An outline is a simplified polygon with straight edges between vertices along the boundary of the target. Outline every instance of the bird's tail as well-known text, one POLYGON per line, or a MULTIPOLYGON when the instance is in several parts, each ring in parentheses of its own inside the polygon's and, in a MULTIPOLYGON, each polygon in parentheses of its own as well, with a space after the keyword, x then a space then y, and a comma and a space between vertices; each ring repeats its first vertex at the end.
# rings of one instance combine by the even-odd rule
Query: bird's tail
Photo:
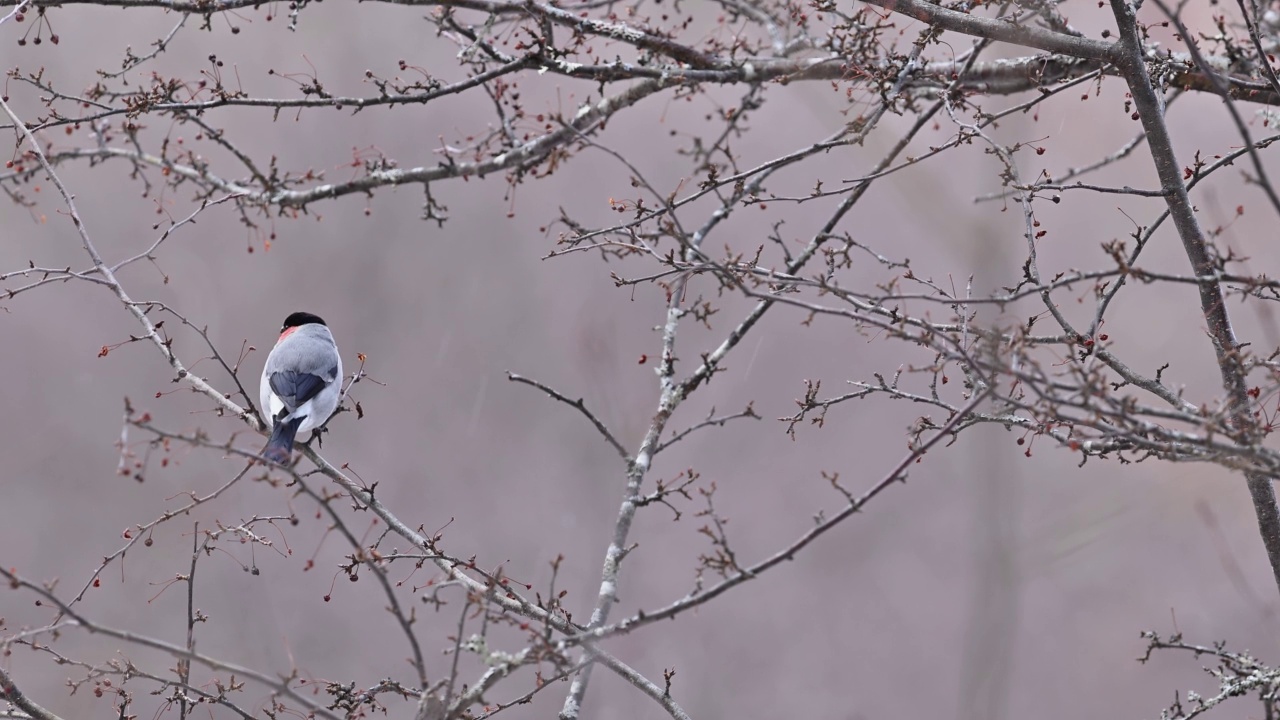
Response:
POLYGON ((277 421, 274 425, 272 433, 267 445, 262 452, 263 457, 276 464, 287 465, 292 457, 294 440, 299 427, 304 418, 296 418, 285 421, 277 421))

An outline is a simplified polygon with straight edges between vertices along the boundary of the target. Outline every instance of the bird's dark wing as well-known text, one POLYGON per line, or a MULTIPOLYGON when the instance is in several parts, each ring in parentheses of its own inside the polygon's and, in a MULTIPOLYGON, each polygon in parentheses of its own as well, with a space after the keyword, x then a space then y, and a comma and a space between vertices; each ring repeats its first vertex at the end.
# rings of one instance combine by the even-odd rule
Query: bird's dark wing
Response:
POLYGON ((292 411, 317 395, 326 385, 326 379, 314 374, 290 370, 283 370, 270 374, 269 383, 272 390, 283 402, 286 408, 292 411))

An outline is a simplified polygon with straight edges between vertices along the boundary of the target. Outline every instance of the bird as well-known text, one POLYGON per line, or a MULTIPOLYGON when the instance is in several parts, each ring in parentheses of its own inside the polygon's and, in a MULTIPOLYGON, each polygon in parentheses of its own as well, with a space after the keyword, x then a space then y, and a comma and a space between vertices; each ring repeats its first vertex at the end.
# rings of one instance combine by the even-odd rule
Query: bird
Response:
POLYGON ((261 455, 275 464, 286 465, 291 459, 295 437, 298 433, 313 430, 323 425, 336 410, 341 397, 342 365, 340 355, 331 332, 323 319, 309 312, 292 312, 284 320, 279 337, 267 358, 260 382, 260 399, 268 427, 273 428, 270 438, 261 455))

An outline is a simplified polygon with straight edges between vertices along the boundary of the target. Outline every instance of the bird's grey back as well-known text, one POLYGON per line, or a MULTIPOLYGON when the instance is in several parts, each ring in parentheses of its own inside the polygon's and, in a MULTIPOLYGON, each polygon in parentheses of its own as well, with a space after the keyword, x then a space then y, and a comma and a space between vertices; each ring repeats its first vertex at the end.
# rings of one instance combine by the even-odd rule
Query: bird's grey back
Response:
POLYGON ((329 380, 340 374, 340 360, 336 353, 336 346, 331 333, 325 325, 309 324, 300 327, 269 357, 266 368, 267 375, 273 373, 282 368, 313 374, 329 380))

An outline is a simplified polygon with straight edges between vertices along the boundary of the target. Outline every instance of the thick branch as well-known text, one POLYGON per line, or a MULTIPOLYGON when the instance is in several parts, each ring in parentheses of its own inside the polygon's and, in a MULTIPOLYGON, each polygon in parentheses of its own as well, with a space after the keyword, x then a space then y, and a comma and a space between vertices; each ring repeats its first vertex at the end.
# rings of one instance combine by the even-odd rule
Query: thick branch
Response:
POLYGON ((11 703, 36 720, 62 720, 62 718, 47 710, 30 699, 20 690, 6 671, 0 666, 0 698, 11 703))
MULTIPOLYGON (((1195 275, 1206 280, 1198 285, 1201 308, 1214 349, 1223 386, 1228 396, 1230 418, 1238 443, 1248 446, 1260 442, 1257 424, 1251 414, 1241 350, 1228 314, 1221 283, 1214 280, 1217 270, 1208 242, 1195 214, 1164 117, 1161 100, 1153 85, 1144 60, 1135 11, 1126 0, 1110 0, 1118 24, 1123 51, 1117 56, 1117 63, 1124 74, 1145 131, 1169 211, 1195 275)), ((1270 476, 1251 471, 1246 476, 1261 534, 1276 584, 1280 589, 1280 514, 1270 476)))
POLYGON ((1056 32, 1035 26, 1014 24, 1003 20, 963 13, 945 8, 925 0, 864 0, 869 4, 902 14, 934 26, 972 36, 986 38, 1071 56, 1096 60, 1111 61, 1117 56, 1118 46, 1114 43, 1090 39, 1056 32))

